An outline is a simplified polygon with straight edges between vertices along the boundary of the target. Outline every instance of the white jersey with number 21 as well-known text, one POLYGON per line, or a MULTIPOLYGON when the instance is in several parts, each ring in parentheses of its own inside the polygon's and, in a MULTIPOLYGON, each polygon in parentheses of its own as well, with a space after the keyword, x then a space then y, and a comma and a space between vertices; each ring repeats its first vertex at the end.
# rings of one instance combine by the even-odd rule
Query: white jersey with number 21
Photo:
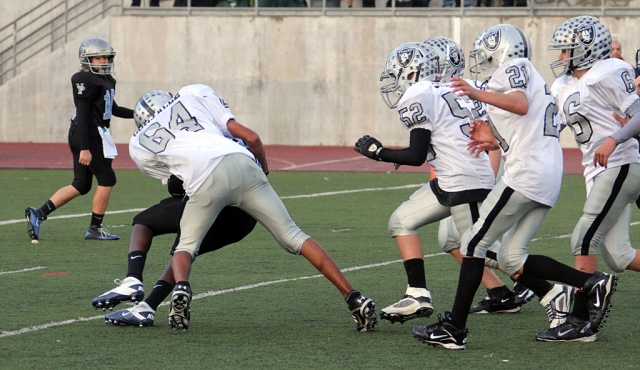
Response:
POLYGON ((488 115, 495 129, 494 133, 505 157, 504 172, 502 179, 506 185, 533 200, 551 207, 555 204, 560 191, 563 167, 563 157, 558 138, 559 128, 557 115, 558 107, 545 82, 527 58, 516 58, 503 63, 496 71, 487 85, 487 90, 498 93, 524 92, 528 100, 528 113, 521 115, 488 105, 488 115))

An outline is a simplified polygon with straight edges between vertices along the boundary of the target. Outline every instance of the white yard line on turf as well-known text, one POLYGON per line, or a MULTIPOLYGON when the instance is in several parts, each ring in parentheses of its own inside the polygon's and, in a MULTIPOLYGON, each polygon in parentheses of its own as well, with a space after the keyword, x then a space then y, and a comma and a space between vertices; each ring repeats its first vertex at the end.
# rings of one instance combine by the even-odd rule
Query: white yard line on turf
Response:
POLYGON ((8 274, 19 273, 37 270, 44 269, 47 267, 45 266, 36 266, 38 267, 26 268, 18 270, 10 271, 0 271, 0 275, 8 274))
MULTIPOLYGON (((305 276, 295 278, 274 280, 275 281, 268 281, 215 291, 211 291, 194 295, 192 299, 199 299, 213 296, 256 288, 276 284, 311 279, 320 278, 324 275, 319 275, 305 276)), ((0 331, 0 338, 18 335, 43 330, 49 328, 71 324, 76 322, 89 321, 104 318, 104 314, 96 316, 88 317, 80 317, 76 319, 65 320, 58 322, 52 322, 44 324, 32 326, 12 331, 0 331)), ((378 267, 401 262, 403 260, 393 260, 384 262, 359 266, 343 269, 342 272, 354 271, 378 267)), ((425 258, 435 257, 447 254, 443 252, 440 253, 425 255, 425 258)), ((164 302, 159 306, 164 306, 169 304, 169 302, 164 302)))
MULTIPOLYGON (((304 276, 296 278, 284 279, 269 281, 246 285, 238 287, 202 293, 193 296, 193 299, 197 299, 256 288, 276 284, 324 277, 321 275, 313 275, 311 276, 304 276)), ((102 315, 87 317, 81 317, 74 319, 32 326, 12 331, 0 331, 0 338, 12 336, 43 330, 48 328, 71 324, 78 322, 89 321, 104 318, 104 314, 102 315)), ((342 269, 341 271, 345 272, 354 271, 383 266, 402 262, 402 260, 389 261, 342 269)), ((553 236, 546 238, 533 238, 531 242, 546 239, 552 239, 567 238, 571 236, 569 233, 565 235, 553 236)), ((425 255, 424 258, 429 258, 446 255, 445 252, 440 253, 425 255)), ((169 304, 169 302, 165 302, 159 305, 164 306, 169 304)), ((638 225, 640 222, 635 222, 630 225, 638 225)))
MULTIPOLYGON (((350 190, 309 194, 290 196, 284 196, 280 199, 291 199, 310 198, 335 195, 347 194, 365 192, 380 191, 404 189, 420 187, 424 186, 426 184, 409 184, 409 185, 381 188, 369 188, 350 190)), ((90 216, 90 213, 84 213, 80 214, 63 215, 48 217, 47 220, 64 219, 82 217, 90 216)), ((107 211, 106 214, 115 214, 140 212, 146 209, 144 208, 136 208, 132 209, 113 211, 107 211)), ((25 222, 24 218, 20 219, 16 219, 12 220, 0 221, 0 226, 25 222)))
MULTIPOLYGON (((206 292, 193 296, 193 299, 199 299, 222 294, 229 293, 276 284, 301 280, 320 278, 323 275, 313 275, 294 278, 262 282, 223 290, 206 292)), ((71 324, 76 322, 89 321, 104 318, 104 314, 85 318, 80 316, 79 318, 33 326, 12 331, 0 331, 0 338, 6 337, 43 330, 48 328, 71 324)), ((410 185, 382 188, 370 188, 311 194, 281 197, 281 199, 295 199, 354 193, 402 189, 420 187, 425 184, 410 184, 410 185)), ((342 272, 354 271, 387 265, 402 262, 402 260, 395 260, 360 266, 343 269, 342 272)), ((56 219, 79 217, 87 216, 91 214, 76 214, 50 217, 49 220, 56 219)), ((138 212, 144 210, 143 208, 107 212, 107 214, 112 214, 138 212)), ((0 221, 0 225, 12 224, 25 221, 24 219, 16 220, 0 221)), ((550 239, 569 238, 570 234, 548 237, 550 239)), ((437 253, 424 256, 428 258, 445 255, 447 253, 437 253)), ((638 225, 640 222, 632 222, 631 226, 638 225)), ((546 238, 536 238, 531 241, 541 240, 546 238)), ((168 305, 168 302, 164 302, 160 306, 168 305)), ((16 271, 17 272, 28 271, 28 269, 16 271)), ((39 269, 45 267, 37 267, 32 269, 39 269)))

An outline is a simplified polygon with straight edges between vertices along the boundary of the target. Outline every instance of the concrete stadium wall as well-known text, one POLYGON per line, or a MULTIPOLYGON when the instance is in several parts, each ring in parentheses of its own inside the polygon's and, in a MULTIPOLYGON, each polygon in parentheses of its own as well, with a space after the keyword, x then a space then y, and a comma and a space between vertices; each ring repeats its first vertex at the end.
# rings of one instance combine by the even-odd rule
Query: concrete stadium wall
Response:
MULTIPOLYGON (((139 97, 149 90, 162 89, 174 92, 184 85, 194 83, 208 83, 228 102, 238 121, 257 131, 266 144, 348 146, 365 133, 375 136, 388 146, 402 146, 408 144, 408 136, 393 110, 388 109, 380 97, 378 82, 381 69, 390 50, 401 42, 422 40, 428 37, 442 35, 458 40, 467 52, 476 35, 485 28, 500 23, 512 23, 524 29, 530 36, 535 49, 533 62, 549 84, 554 80, 547 63, 557 58, 556 53, 545 50, 552 33, 565 18, 360 17, 326 17, 112 16, 86 28, 80 36, 42 60, 38 66, 20 74, 0 87, 0 142, 66 142, 69 120, 74 110, 69 77, 78 70, 77 49, 83 38, 94 36, 108 38, 116 50, 117 104, 133 108, 139 97)), ((631 60, 634 54, 633 46, 640 27, 634 19, 606 18, 602 19, 622 43, 626 59, 631 60)), ((135 128, 132 121, 113 118, 112 133, 117 143, 127 143, 135 128)), ((566 147, 576 147, 570 135, 563 135, 562 144, 566 147)))

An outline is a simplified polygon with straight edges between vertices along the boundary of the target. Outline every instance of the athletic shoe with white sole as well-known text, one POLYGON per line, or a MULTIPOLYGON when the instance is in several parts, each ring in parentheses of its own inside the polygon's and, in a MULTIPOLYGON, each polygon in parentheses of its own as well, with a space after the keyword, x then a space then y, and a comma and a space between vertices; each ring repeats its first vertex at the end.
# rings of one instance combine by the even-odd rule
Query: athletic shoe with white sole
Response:
POLYGON ((105 315, 105 321, 107 324, 127 326, 135 326, 144 327, 153 325, 155 312, 146 302, 141 302, 133 307, 109 313, 110 314, 105 315))
POLYGON ((456 350, 462 350, 466 349, 468 329, 458 329, 451 323, 450 312, 444 312, 444 315, 438 315, 440 320, 436 323, 428 326, 413 326, 412 331, 414 337, 427 344, 435 346, 440 345, 447 349, 456 350))
POLYGON ((100 308, 104 310, 110 309, 123 302, 140 302, 144 297, 144 288, 142 282, 134 277, 128 277, 121 281, 117 279, 113 281, 119 286, 93 299, 92 304, 95 310, 100 308))
POLYGON ((171 298, 171 309, 168 317, 170 326, 171 326, 172 330, 187 330, 190 323, 190 302, 193 295, 189 286, 181 284, 177 284, 174 289, 171 298))
POLYGON ((611 306, 611 296, 616 290, 617 286, 618 276, 596 271, 593 276, 588 279, 578 294, 586 294, 592 331, 596 333, 601 329, 609 314, 611 306))
POLYGON ((25 208, 25 216, 28 222, 27 226, 27 230, 28 234, 32 241, 35 240, 39 240, 39 233, 40 227, 47 217, 41 214, 41 213, 38 209, 31 207, 25 208))
POLYGON ((430 291, 424 288, 420 288, 408 287, 404 296, 397 302, 385 308, 380 311, 380 316, 382 320, 387 320, 393 323, 398 322, 403 323, 406 321, 417 318, 422 317, 426 318, 432 315, 434 311, 430 291))
POLYGON ((571 341, 576 342, 592 342, 596 341, 596 334, 593 332, 591 322, 587 320, 582 320, 570 314, 569 314, 565 322, 560 325, 537 334, 536 339, 537 341, 558 342, 567 342, 571 341))
POLYGON ((573 300, 574 293, 574 289, 575 288, 559 284, 555 284, 552 289, 545 296, 541 298, 540 303, 545 309, 547 314, 550 325, 550 329, 557 327, 565 322, 570 312, 571 304, 573 300))
POLYGON ((119 240, 119 236, 113 235, 106 229, 96 225, 91 225, 85 234, 85 240, 98 240, 102 241, 113 240, 119 240))

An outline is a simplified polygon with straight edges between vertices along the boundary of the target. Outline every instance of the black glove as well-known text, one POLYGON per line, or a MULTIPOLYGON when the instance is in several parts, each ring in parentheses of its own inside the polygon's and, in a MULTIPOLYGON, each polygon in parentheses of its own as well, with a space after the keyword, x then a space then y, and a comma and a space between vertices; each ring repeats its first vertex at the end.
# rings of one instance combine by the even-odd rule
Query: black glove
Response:
POLYGON ((179 197, 184 197, 185 195, 185 191, 183 187, 183 181, 173 175, 171 175, 167 181, 168 191, 172 196, 179 197))
POLYGON ((359 153, 367 157, 380 162, 379 154, 383 147, 380 141, 368 135, 366 135, 356 141, 354 150, 359 153))

